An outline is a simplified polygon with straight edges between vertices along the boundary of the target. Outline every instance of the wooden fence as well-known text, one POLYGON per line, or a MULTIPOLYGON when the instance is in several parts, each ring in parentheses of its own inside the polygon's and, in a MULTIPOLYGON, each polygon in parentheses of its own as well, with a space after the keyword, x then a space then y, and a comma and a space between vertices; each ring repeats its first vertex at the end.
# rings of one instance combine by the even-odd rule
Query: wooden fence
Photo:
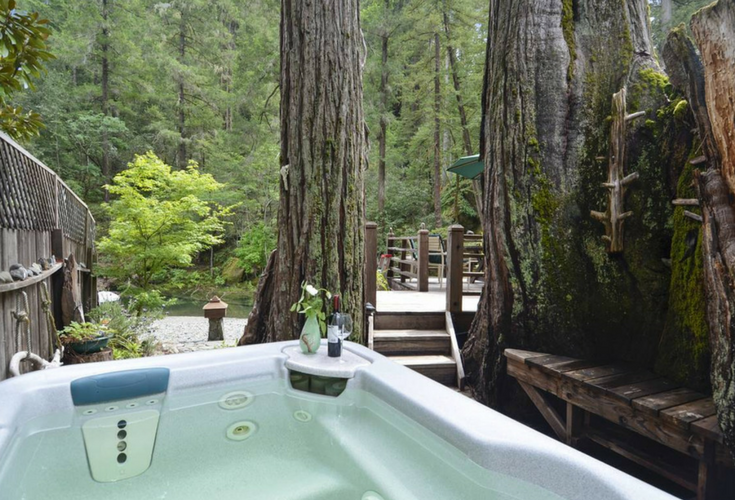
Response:
POLYGON ((94 245, 95 233, 95 221, 87 206, 56 174, 7 136, 0 132, 0 271, 8 271, 11 265, 17 263, 27 267, 41 258, 55 257, 57 263, 38 276, 11 283, 0 283, 0 380, 8 378, 8 365, 13 354, 19 351, 29 350, 48 360, 53 353, 52 336, 56 333, 49 330, 44 309, 44 285, 48 290, 56 325, 61 326, 61 296, 63 259, 73 253, 80 269, 81 295, 85 312, 95 306, 97 297, 93 268, 96 258, 94 245), (28 315, 30 319, 31 345, 23 337, 19 346, 16 336, 16 320, 12 314, 25 308, 25 296, 28 301, 28 315))

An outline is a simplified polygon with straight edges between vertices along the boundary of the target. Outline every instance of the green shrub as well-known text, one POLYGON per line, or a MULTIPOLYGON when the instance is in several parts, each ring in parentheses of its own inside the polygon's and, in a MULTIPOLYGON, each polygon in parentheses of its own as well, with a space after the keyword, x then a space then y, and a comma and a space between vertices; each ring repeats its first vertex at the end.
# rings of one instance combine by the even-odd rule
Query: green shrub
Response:
POLYGON ((276 246, 276 235, 274 229, 261 222, 256 224, 249 230, 243 234, 238 244, 235 254, 239 260, 241 266, 248 276, 256 276, 260 274, 266 266, 269 254, 276 246))

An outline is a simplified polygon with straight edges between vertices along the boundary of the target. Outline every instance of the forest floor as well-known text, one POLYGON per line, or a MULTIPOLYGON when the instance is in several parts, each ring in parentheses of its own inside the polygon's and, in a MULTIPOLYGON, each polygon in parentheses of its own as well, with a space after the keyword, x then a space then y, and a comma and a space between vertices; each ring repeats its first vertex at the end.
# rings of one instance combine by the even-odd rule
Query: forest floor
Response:
POLYGON ((164 354, 169 354, 207 350, 236 346, 248 319, 242 318, 224 318, 224 341, 207 341, 209 320, 202 317, 180 316, 168 316, 152 324, 150 337, 154 338, 160 345, 157 353, 164 354))

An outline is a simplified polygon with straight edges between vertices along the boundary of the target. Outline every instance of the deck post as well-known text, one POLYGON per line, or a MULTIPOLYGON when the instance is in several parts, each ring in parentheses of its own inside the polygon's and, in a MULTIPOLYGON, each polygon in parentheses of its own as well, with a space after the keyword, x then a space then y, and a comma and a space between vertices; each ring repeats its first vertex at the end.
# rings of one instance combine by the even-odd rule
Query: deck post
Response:
POLYGON ((460 225, 451 225, 448 230, 447 263, 446 296, 446 310, 452 313, 458 313, 462 311, 463 258, 464 248, 464 228, 460 225))
MULTIPOLYGON (((393 228, 391 227, 388 234, 387 238, 386 253, 391 254, 393 253, 391 249, 394 245, 394 239, 393 241, 394 235, 393 228)), ((392 269, 392 265, 393 265, 392 261, 389 261, 386 276, 390 286, 392 280, 394 276, 392 269)))
POLYGON ((364 299, 366 303, 376 304, 377 280, 377 224, 374 222, 366 222, 365 229, 365 295, 364 299))
POLYGON ((428 280, 429 268, 428 264, 429 254, 428 250, 429 248, 429 232, 422 223, 422 227, 418 233, 418 292, 428 292, 429 288, 428 280))

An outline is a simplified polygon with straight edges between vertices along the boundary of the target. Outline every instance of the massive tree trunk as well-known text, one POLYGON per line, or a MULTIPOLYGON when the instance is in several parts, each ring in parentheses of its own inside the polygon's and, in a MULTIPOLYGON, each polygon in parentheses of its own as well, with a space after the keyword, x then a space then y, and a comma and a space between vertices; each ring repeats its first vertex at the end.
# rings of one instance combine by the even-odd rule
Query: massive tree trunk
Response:
MULTIPOLYGON (((185 134, 186 130, 185 99, 185 87, 184 72, 180 71, 178 78, 178 117, 177 128, 180 136, 178 145, 177 162, 179 168, 184 169, 187 165, 187 150, 185 134)), ((178 61, 182 66, 185 64, 187 35, 187 25, 184 7, 180 13, 181 17, 179 25, 178 42, 178 61)))
MULTIPOLYGON (((381 112, 380 121, 380 129, 378 138, 379 144, 378 196, 378 210, 379 216, 382 220, 385 204, 386 163, 385 161, 387 138, 388 106, 388 54, 389 34, 387 28, 383 27, 384 31, 381 35, 381 72, 380 95, 381 112)), ((387 10, 389 6, 388 0, 386 0, 384 8, 387 10)))
POLYGON ((628 111, 647 110, 647 118, 656 120, 655 109, 664 102, 663 79, 652 54, 646 0, 518 0, 491 0, 480 153, 485 161, 484 183, 485 285, 478 310, 463 352, 469 383, 478 399, 493 405, 514 399, 499 397, 505 389, 503 351, 507 346, 570 355, 621 359, 644 365, 653 364, 665 314, 670 273, 661 260, 669 257, 670 229, 666 229, 671 213, 664 156, 658 154, 656 139, 646 128, 644 118, 629 124, 627 172, 639 172, 641 177, 624 200, 626 210, 635 214, 626 220, 626 238, 622 254, 608 255, 602 226, 590 217, 590 211, 606 206, 607 159, 613 94, 628 87, 628 111))
POLYGON ((440 124, 440 113, 441 105, 440 82, 441 57, 439 33, 434 33, 434 61, 435 65, 434 70, 434 189, 434 205, 435 227, 439 229, 442 225, 441 194, 441 148, 440 139, 441 135, 440 124))
MULTIPOLYGON (((102 18, 101 41, 101 106, 103 116, 109 116, 109 82, 110 78, 109 63, 109 4, 110 0, 102 0, 102 18)), ((111 180, 110 153, 110 144, 106 125, 102 132, 102 173, 104 184, 107 185, 111 180)), ((107 188, 103 188, 105 202, 109 202, 109 193, 107 188)))
POLYGON ((706 160, 704 172, 695 172, 703 218, 702 231, 703 271, 707 321, 711 354, 711 382, 720 425, 729 448, 735 453, 735 339, 732 334, 735 329, 735 287, 733 280, 735 273, 735 208, 732 201, 735 196, 735 90, 735 6, 732 1, 721 1, 696 13, 692 20, 692 28, 702 59, 681 28, 669 34, 663 53, 673 84, 685 91, 696 121, 703 152, 706 160))
POLYGON ((240 344, 297 339, 303 319, 288 310, 299 297, 302 280, 341 294, 343 310, 352 314, 354 322, 353 340, 361 340, 364 311, 363 284, 364 252, 363 243, 364 227, 363 171, 365 167, 365 129, 362 102, 363 39, 359 19, 359 2, 355 0, 336 2, 303 2, 299 0, 281 0, 281 172, 277 247, 260 282, 255 299, 256 306, 250 316, 240 344))

